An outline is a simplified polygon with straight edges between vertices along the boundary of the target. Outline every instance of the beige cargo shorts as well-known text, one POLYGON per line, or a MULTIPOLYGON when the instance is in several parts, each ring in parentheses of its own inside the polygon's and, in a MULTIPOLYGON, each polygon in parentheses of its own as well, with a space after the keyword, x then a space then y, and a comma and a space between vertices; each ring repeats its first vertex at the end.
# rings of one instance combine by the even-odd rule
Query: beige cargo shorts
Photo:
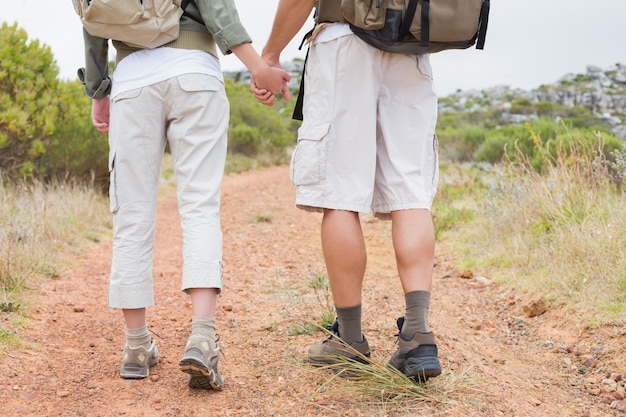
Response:
POLYGON ((306 67, 303 109, 304 120, 298 132, 297 144, 291 159, 291 179, 296 188, 296 203, 299 208, 312 211, 335 209, 366 213, 372 212, 379 218, 388 219, 392 211, 410 209, 430 209, 436 192, 438 181, 438 144, 435 132, 437 117, 437 97, 434 88, 429 57, 386 53, 368 45, 353 35, 346 35, 326 42, 319 42, 311 46, 306 67))

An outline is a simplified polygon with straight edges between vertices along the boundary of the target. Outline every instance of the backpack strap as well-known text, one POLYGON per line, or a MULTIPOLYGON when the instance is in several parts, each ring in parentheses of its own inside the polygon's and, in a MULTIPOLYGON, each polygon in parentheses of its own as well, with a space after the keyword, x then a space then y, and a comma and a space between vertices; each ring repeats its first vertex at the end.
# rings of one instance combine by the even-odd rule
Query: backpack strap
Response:
POLYGON ((430 36, 429 31, 430 31, 429 24, 430 0, 422 0, 421 19, 421 39, 420 44, 423 46, 429 46, 430 41, 429 36, 430 36))
MULTIPOLYGON (((292 119, 296 120, 303 121, 303 106, 305 83, 305 77, 306 65, 309 56, 310 46, 308 47, 303 65, 300 86, 296 102, 292 116, 292 119)), ((301 43, 298 49, 301 50, 306 40, 311 36, 315 28, 305 34, 301 43)))
POLYGON ((484 49, 484 45, 485 41, 488 22, 488 18, 490 6, 490 0, 484 0, 483 4, 481 8, 480 17, 478 36, 476 48, 481 50, 484 49))
MULTIPOLYGON (((409 0, 405 13, 405 15, 402 21, 399 31, 399 38, 403 38, 404 36, 409 34, 411 24, 415 15, 417 7, 418 0, 409 0)), ((422 0, 427 2, 429 0, 422 0)), ((422 22, 422 28, 423 26, 423 20, 422 22)), ((423 29, 422 32, 423 34, 423 29)))

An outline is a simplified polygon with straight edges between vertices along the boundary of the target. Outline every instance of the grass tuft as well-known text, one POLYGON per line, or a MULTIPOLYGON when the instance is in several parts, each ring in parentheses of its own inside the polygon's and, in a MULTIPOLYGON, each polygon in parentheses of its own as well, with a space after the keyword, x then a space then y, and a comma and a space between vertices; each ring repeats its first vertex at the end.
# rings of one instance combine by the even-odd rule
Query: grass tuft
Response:
MULTIPOLYGON (((436 408, 445 406, 456 401, 475 402, 482 402, 481 393, 478 389, 476 382, 465 374, 445 373, 438 377, 432 378, 425 382, 420 382, 408 377, 381 358, 370 359, 344 343, 345 350, 357 359, 337 355, 326 358, 334 364, 315 365, 315 369, 321 372, 330 373, 313 395, 313 397, 322 395, 327 396, 351 398, 354 403, 374 407, 380 410, 408 413, 422 409, 426 405, 436 408)), ((331 334, 329 330, 323 329, 326 333, 331 334)))

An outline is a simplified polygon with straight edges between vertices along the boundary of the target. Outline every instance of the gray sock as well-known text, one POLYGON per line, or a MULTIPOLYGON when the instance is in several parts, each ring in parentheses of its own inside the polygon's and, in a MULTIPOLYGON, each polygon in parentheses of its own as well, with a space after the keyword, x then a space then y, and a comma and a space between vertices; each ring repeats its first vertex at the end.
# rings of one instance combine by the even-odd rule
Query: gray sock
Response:
POLYGON ((198 316, 192 316, 192 335, 202 335, 210 338, 215 341, 216 321, 216 317, 211 317, 213 318, 198 316))
POLYGON ((133 329, 126 328, 126 345, 135 348, 141 346, 149 348, 152 339, 146 323, 146 325, 139 328, 133 329))
POLYGON ((339 331, 341 339, 348 344, 355 342, 362 342, 363 340, 361 321, 361 304, 352 307, 342 308, 335 306, 339 327, 339 331))
POLYGON ((411 339, 417 333, 426 333, 430 332, 429 325, 429 316, 430 300, 431 296, 430 292, 424 291, 416 291, 405 294, 406 311, 404 319, 404 323, 401 332, 402 336, 406 339, 411 339))

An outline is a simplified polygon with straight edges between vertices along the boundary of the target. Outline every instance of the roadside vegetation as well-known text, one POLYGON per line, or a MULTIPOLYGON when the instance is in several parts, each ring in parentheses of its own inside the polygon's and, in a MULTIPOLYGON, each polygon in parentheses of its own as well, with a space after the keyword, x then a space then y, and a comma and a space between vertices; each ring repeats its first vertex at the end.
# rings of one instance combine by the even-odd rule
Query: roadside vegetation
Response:
MULTIPOLYGON (((522 113, 532 110, 541 117, 525 124, 504 124, 497 113, 473 108, 471 112, 443 112, 440 117, 441 182, 433 210, 437 239, 452 248, 459 267, 471 269, 507 288, 541 294, 553 305, 564 305, 587 326, 625 325, 626 297, 626 147, 590 112, 582 108, 565 109, 554 105, 512 99, 512 107, 522 113)), ((29 313, 28 291, 44 279, 54 279, 68 266, 72 256, 111 233, 106 192, 108 179, 106 138, 90 125, 90 103, 78 81, 61 81, 49 48, 29 39, 23 30, 5 23, 0 28, 0 315, 13 325, 0 324, 0 346, 19 345, 10 328, 26 326, 29 313)), ((246 85, 227 78, 226 86, 232 108, 227 171, 235 172, 288 162, 298 125, 290 117, 295 100, 270 108, 256 104, 246 85)), ((292 334, 315 332, 333 321, 327 277, 315 275, 309 282, 320 304, 320 323, 305 323, 292 334)), ((388 371, 374 374, 380 385, 373 385, 379 391, 395 385, 396 375, 388 371)), ((413 393, 402 386, 397 401, 413 393)), ((437 393, 419 391, 428 402, 437 393)), ((172 173, 166 165, 163 176, 171 180, 172 173)), ((261 214, 251 221, 271 222, 261 214)), ((352 384, 371 389, 373 384, 352 384)))
POLYGON ((607 150, 604 135, 594 132, 578 132, 575 137, 564 125, 560 128, 568 141, 563 145, 556 145, 554 137, 542 138, 527 126, 533 144, 532 151, 525 151, 514 142, 510 157, 506 154, 499 164, 443 164, 441 173, 442 183, 433 209, 438 239, 451 246, 460 268, 470 269, 520 293, 535 293, 544 296, 552 306, 564 305, 587 326, 594 327, 605 325, 623 326, 626 307, 626 195, 623 188, 626 175, 626 147, 607 150))

